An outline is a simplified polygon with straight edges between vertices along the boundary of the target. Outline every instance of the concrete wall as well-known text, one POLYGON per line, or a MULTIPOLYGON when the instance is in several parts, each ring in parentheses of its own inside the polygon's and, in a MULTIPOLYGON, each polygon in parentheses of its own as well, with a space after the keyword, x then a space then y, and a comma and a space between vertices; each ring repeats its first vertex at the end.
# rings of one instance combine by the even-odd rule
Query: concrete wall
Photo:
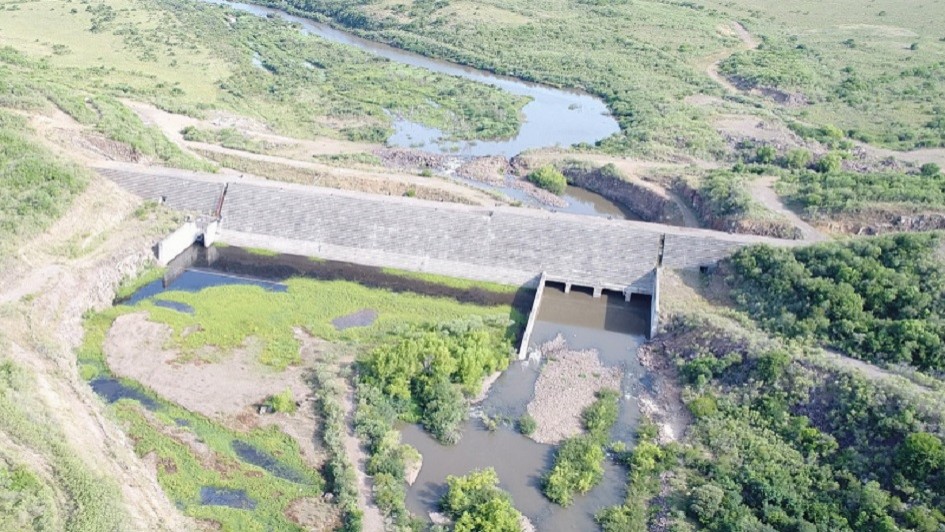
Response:
POLYGON ((654 278, 653 289, 651 297, 650 325, 649 338, 652 339, 658 333, 659 321, 660 282, 661 280, 661 268, 658 267, 654 269, 654 278))
POLYGON ((163 266, 168 265, 173 259, 192 246, 201 232, 196 223, 192 222, 187 222, 164 239, 157 244, 157 261, 163 266))
POLYGON ((527 351, 530 338, 540 308, 543 291, 547 280, 547 275, 543 272, 539 278, 537 290, 522 339, 519 354, 519 360, 525 360, 528 354, 527 351))

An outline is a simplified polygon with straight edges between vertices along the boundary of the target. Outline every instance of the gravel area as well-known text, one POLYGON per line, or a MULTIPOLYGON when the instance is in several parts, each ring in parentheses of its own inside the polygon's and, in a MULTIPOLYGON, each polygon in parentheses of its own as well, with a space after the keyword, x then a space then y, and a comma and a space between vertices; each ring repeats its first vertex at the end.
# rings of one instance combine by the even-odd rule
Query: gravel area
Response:
POLYGON ((527 407, 527 411, 536 420, 537 428, 531 436, 538 443, 555 444, 566 438, 579 434, 583 429, 580 418, 582 410, 595 401, 595 394, 602 389, 620 389, 623 373, 619 368, 606 368, 601 362, 595 350, 578 351, 569 349, 564 337, 560 336, 540 346, 539 351, 544 362, 536 384, 534 397, 527 407))

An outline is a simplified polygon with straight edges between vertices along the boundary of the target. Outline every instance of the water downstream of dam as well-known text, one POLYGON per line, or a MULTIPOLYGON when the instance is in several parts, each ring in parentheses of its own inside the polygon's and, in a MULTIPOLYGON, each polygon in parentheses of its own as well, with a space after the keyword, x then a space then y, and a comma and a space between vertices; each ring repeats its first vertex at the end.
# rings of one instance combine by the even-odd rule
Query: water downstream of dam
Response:
MULTIPOLYGON (((415 424, 402 427, 403 440, 418 449, 423 457, 423 465, 416 481, 408 491, 407 506, 415 515, 424 516, 437 511, 439 501, 445 492, 447 475, 465 475, 476 469, 491 467, 498 473, 502 487, 511 494, 515 507, 531 520, 539 531, 574 532, 598 529, 593 516, 603 508, 623 503, 627 478, 626 469, 608 457, 603 480, 586 495, 576 497, 572 505, 565 508, 550 502, 541 492, 541 478, 552 467, 554 446, 538 443, 518 433, 512 423, 502 423, 494 431, 488 428, 481 417, 515 420, 522 416, 534 395, 542 361, 531 359, 513 363, 492 386, 488 396, 473 412, 478 415, 467 423, 459 443, 453 446, 441 445, 415 424)), ((637 395, 651 381, 635 353, 645 340, 649 307, 648 298, 626 302, 621 294, 606 293, 599 299, 577 288, 566 294, 561 286, 550 284, 545 290, 530 344, 534 349, 561 334, 573 350, 594 349, 606 368, 620 368, 624 376, 620 387, 619 418, 611 432, 611 439, 633 445, 635 430, 640 417, 637 395)))

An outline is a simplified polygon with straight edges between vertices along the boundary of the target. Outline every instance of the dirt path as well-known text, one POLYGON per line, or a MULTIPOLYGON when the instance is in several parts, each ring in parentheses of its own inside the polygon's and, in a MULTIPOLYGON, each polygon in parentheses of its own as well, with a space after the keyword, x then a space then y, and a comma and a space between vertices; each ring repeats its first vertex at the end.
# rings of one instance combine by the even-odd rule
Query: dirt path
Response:
POLYGON ((151 238, 155 231, 154 223, 139 220, 132 215, 139 201, 109 182, 96 176, 85 193, 78 197, 65 216, 45 233, 25 243, 0 270, 0 329, 7 343, 4 354, 33 375, 35 379, 32 395, 37 398, 36 420, 47 419, 50 426, 63 434, 64 442, 89 469, 115 483, 120 490, 123 506, 129 514, 128 528, 144 530, 186 530, 195 528, 195 523, 181 514, 167 498, 157 482, 155 471, 135 456, 131 443, 116 424, 103 414, 103 405, 85 382, 79 379, 74 351, 83 336, 82 315, 89 308, 101 309, 109 305, 115 288, 124 276, 135 272, 150 259, 151 238))
POLYGON ((738 37, 742 44, 739 48, 730 51, 726 51, 718 55, 709 58, 709 64, 706 68, 706 74, 712 79, 722 86, 725 90, 731 94, 738 94, 742 91, 719 72, 720 64, 738 51, 756 49, 761 43, 752 36, 741 22, 733 21, 731 25, 723 33, 733 34, 738 37))
POLYGON ((810 242, 819 242, 828 240, 828 237, 802 219, 793 211, 786 206, 774 189, 774 184, 777 179, 776 177, 769 176, 758 179, 751 183, 749 191, 752 197, 767 209, 783 216, 789 220, 802 234, 802 240, 810 242))
MULTIPOLYGON (((336 178, 340 182, 351 181, 351 189, 377 193, 382 184, 396 183, 407 187, 432 188, 440 190, 473 205, 495 205, 496 198, 479 190, 447 180, 420 176, 408 173, 370 169, 345 168, 312 161, 312 156, 369 153, 382 146, 372 144, 351 142, 327 138, 314 141, 285 137, 265 132, 265 126, 257 123, 243 124, 235 117, 227 115, 208 121, 169 113, 147 104, 127 100, 123 102, 138 114, 146 124, 156 126, 171 140, 187 151, 202 150, 268 164, 307 170, 336 178), (207 143, 186 141, 179 131, 188 126, 217 130, 223 127, 234 127, 248 137, 272 143, 279 146, 279 155, 255 153, 207 143)), ((223 168, 222 174, 239 175, 245 173, 223 168)))
POLYGON ((346 413, 346 432, 344 436, 344 445, 349 459, 354 466, 358 490, 358 507, 363 511, 362 522, 362 529, 366 532, 379 532, 384 530, 384 518, 373 499, 373 484, 366 472, 367 455, 362 446, 355 432, 354 422, 355 406, 354 390, 346 383, 346 392, 341 399, 342 406, 346 413))

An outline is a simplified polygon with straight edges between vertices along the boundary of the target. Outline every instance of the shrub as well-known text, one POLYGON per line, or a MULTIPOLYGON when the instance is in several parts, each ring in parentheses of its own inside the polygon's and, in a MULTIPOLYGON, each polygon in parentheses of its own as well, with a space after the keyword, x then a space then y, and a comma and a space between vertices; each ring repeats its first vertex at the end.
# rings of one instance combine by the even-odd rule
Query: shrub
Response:
POLYGON ((941 169, 939 165, 935 163, 926 163, 921 166, 920 171, 920 175, 927 177, 932 177, 937 176, 941 173, 941 169))
POLYGON ((717 401, 712 395, 703 395, 692 400, 688 406, 693 415, 697 418, 713 417, 718 411, 717 401))
POLYGON ((763 164, 771 164, 775 159, 777 155, 777 152, 774 147, 768 145, 764 145, 757 149, 755 158, 756 162, 763 164))
POLYGON ((945 468, 945 444, 935 435, 923 432, 910 434, 900 446, 896 457, 897 465, 906 477, 914 481, 924 481, 927 476, 934 474, 945 468))
POLYGON ((289 389, 284 390, 284 391, 269 397, 265 403, 275 412, 286 413, 293 413, 298 409, 291 390, 289 389))
POLYGON ((797 148, 798 149, 793 149, 787 152, 784 158, 784 165, 790 169, 804 169, 809 165, 812 159, 811 153, 807 149, 797 148))
POLYGON ((511 497, 498 487, 499 478, 492 468, 475 471, 463 477, 449 476, 447 479, 448 491, 441 501, 442 510, 455 522, 454 532, 488 531, 493 532, 519 532, 521 515, 513 506, 511 497))
POLYGON ((582 412, 582 421, 586 430, 603 443, 607 438, 607 433, 616 421, 618 414, 618 403, 619 393, 613 390, 600 390, 597 395, 598 399, 591 405, 582 412))
POLYGON ((524 414, 523 416, 519 418, 517 425, 518 431, 522 434, 527 436, 532 434, 537 428, 537 423, 533 417, 528 414, 524 414))
POLYGON ((559 195, 563 193, 567 185, 566 177, 552 165, 545 165, 527 175, 527 180, 539 187, 555 194, 559 195))
POLYGON ((565 440, 559 447, 556 454, 554 466, 543 482, 543 492, 552 501, 563 506, 571 505, 575 493, 586 493, 602 479, 604 470, 602 462, 605 457, 604 450, 600 444, 594 437, 583 435, 565 440))

